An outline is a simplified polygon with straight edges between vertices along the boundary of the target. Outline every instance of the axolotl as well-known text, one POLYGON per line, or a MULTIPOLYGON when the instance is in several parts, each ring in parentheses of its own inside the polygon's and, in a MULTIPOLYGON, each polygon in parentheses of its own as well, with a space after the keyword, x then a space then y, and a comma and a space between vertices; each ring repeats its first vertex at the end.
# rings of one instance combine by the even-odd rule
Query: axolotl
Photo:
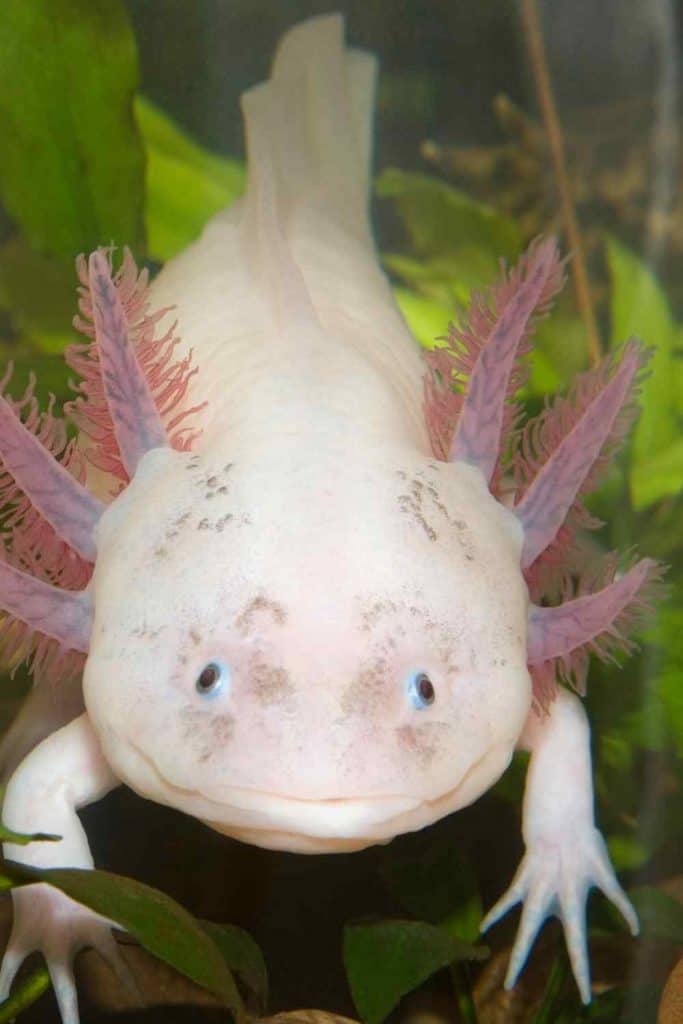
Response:
MULTIPOLYGON (((514 399, 525 377, 532 328, 562 283, 563 265, 554 240, 541 241, 423 358, 401 315, 376 255, 368 214, 375 58, 344 46, 342 19, 330 15, 297 25, 280 43, 269 80, 244 94, 248 177, 246 196, 208 224, 199 240, 165 266, 149 289, 128 252, 116 272, 111 248, 79 259, 81 327, 87 338, 66 355, 82 382, 66 413, 80 434, 69 442, 61 419, 38 409, 32 393, 0 400, 1 492, 10 509, 0 587, 5 655, 32 661, 38 694, 82 672, 83 709, 64 723, 31 720, 29 749, 8 781, 3 824, 21 833, 54 832, 62 841, 4 845, 7 859, 35 867, 93 867, 77 811, 121 783, 251 844, 304 853, 352 851, 419 829, 473 802, 496 782, 519 747, 531 752, 522 820, 526 852, 513 883, 483 923, 487 928, 518 901, 525 903, 506 982, 513 985, 545 916, 560 916, 581 997, 590 1000, 584 901, 590 886, 599 886, 637 932, 637 916, 616 878, 594 818, 589 729, 581 701, 588 655, 630 645, 626 633, 660 570, 647 558, 618 571, 616 559, 587 556, 581 530, 595 525, 582 503, 631 421, 644 353, 632 340, 521 429, 514 399)), ((0 995, 6 996, 22 959, 35 948, 46 956, 64 1024, 79 1019, 70 961, 84 944, 114 957, 111 924, 43 882, 14 890, 14 925, 0 975, 0 995)))

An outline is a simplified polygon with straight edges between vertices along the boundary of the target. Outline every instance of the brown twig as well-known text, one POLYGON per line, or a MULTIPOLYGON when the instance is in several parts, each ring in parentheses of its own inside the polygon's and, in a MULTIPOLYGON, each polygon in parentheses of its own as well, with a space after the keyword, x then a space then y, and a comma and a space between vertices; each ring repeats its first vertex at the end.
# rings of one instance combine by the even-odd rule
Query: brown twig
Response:
POLYGON ((592 365, 597 365, 601 358, 601 345, 589 287, 584 251, 580 231, 575 212, 567 170, 563 136, 555 104, 538 14, 536 0, 522 0, 522 22, 530 57, 540 107, 554 166, 567 238, 573 254, 571 269, 577 304, 586 330, 589 359, 592 365))

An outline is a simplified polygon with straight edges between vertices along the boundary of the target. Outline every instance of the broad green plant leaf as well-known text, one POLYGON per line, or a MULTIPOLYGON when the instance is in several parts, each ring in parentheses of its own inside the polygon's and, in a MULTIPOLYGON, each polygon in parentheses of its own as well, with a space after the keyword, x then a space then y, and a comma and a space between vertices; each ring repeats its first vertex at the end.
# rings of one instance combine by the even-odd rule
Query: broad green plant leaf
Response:
POLYGON ((633 502, 636 509, 642 509, 654 501, 679 492, 683 486, 683 474, 679 475, 677 445, 680 440, 678 409, 683 381, 683 361, 674 358, 680 332, 673 319, 668 301, 657 279, 645 264, 632 252, 613 238, 607 238, 607 258, 612 281, 611 302, 612 346, 620 345, 630 336, 638 337, 655 350, 642 391, 641 412, 633 437, 631 484, 633 502))
POLYGON ((195 142, 176 125, 174 121, 148 100, 138 95, 135 104, 135 111, 147 158, 147 185, 146 220, 149 254, 154 260, 167 261, 198 237, 207 221, 215 214, 233 202, 244 191, 245 173, 243 164, 236 160, 210 153, 195 142))
POLYGON ((239 977, 246 988, 254 995, 258 1011, 265 1014, 268 1000, 268 977, 265 962, 260 949, 250 934, 237 926, 201 921, 202 926, 221 952, 227 966, 239 977))
POLYGON ((453 309, 434 300, 422 296, 407 289, 398 287, 393 290, 396 299, 411 332, 418 342, 426 349, 432 349, 438 347, 439 339, 446 336, 449 322, 453 319, 453 309))
POLYGON ((143 253, 144 155, 132 113, 133 98, 138 79, 137 51, 134 37, 123 3, 115 0, 4 0, 0 8, 0 199, 32 247, 71 261, 77 254, 111 242, 129 244, 139 258, 143 253))
POLYGON ((496 279, 500 257, 512 261, 518 256, 522 245, 521 233, 516 223, 486 204, 479 202, 436 178, 391 168, 381 173, 375 185, 378 197, 394 199, 416 255, 420 258, 457 260, 464 283, 479 285, 496 279))
MULTIPOLYGON (((680 493, 683 486, 683 438, 679 438, 667 447, 642 460, 634 465, 631 472, 631 484, 635 508, 645 508, 669 496, 674 496, 680 493)), ((680 386, 683 390, 683 378, 680 386)))
POLYGON ((437 971, 455 962, 466 960, 481 960, 487 957, 488 951, 485 947, 469 945, 457 939, 441 928, 424 922, 395 920, 374 923, 348 925, 344 931, 344 960, 348 981, 356 1008, 365 1024, 380 1024, 405 994, 411 991, 437 971))
POLYGON ((39 881, 46 882, 103 916, 117 922, 148 950, 169 965, 218 997, 242 1020, 244 1012, 242 1001, 220 948, 204 927, 185 909, 162 893, 137 881, 103 871, 75 869, 54 869, 40 870, 8 862, 4 866, 5 875, 15 884, 29 884, 39 881))
POLYGON ((36 251, 21 236, 15 236, 0 247, 0 307, 10 314, 12 325, 27 341, 46 353, 62 353, 67 345, 77 337, 71 323, 77 308, 76 288, 78 283, 74 266, 36 251))

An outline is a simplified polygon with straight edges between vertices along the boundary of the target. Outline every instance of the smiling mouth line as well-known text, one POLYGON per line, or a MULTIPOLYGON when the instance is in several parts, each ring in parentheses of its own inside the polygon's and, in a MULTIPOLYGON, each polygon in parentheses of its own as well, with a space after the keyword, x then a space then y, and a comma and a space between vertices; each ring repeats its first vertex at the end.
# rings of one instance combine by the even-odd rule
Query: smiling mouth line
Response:
MULTIPOLYGON (((225 787, 225 801, 200 790, 181 787, 167 779, 150 756, 129 740, 130 746, 161 784, 163 790, 178 794, 182 800, 198 800, 216 809, 216 814, 211 816, 214 822, 225 821, 226 812, 234 811, 238 814, 254 815, 256 819, 243 826, 256 833, 267 833, 277 826, 266 818, 267 812, 290 809, 297 806, 310 811, 338 807, 340 811, 377 807, 384 805, 387 813, 379 817, 374 816, 366 823, 372 827, 391 825, 391 821, 424 808, 449 804, 480 764, 491 756, 492 751, 487 751, 474 761, 459 779, 457 785, 431 798, 390 794, 362 797, 305 798, 248 787, 225 787), (255 810, 247 804, 255 798, 263 798, 264 806, 255 810), (242 795, 245 800, 236 802, 228 800, 230 796, 242 795), (259 823, 258 818, 263 818, 263 824, 259 823)), ((204 815, 194 814, 204 820, 209 821, 204 815)))

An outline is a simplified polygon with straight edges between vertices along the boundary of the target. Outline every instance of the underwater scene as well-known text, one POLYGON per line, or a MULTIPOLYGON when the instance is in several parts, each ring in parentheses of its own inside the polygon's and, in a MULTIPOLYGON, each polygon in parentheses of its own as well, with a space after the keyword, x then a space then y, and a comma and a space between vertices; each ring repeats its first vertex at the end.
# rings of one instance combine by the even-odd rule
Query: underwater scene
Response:
POLYGON ((345 0, 5 0, 0 6, 0 819, 0 1023, 276 1021, 280 1024, 580 1024, 674 1024, 683 1020, 683 259, 681 4, 676 0, 483 0, 345 0))

